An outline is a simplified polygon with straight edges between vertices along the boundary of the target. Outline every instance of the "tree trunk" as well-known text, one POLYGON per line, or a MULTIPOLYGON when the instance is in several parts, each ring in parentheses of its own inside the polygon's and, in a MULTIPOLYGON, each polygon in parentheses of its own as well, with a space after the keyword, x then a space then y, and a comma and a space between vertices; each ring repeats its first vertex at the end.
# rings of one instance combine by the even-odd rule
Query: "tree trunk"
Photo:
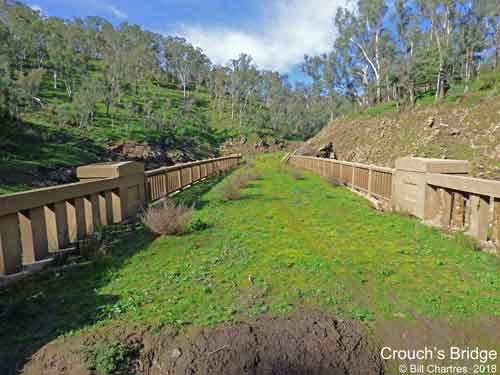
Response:
POLYGON ((54 70, 53 73, 53 86, 54 90, 57 90, 58 86, 57 85, 57 70, 54 70))
POLYGON ((242 127, 243 117, 243 107, 240 103, 239 118, 239 125, 240 129, 242 127))
POLYGON ((333 95, 330 95, 330 122, 333 122, 334 118, 333 106, 334 100, 333 95))
POLYGON ((446 94, 446 89, 445 85, 446 83, 445 79, 442 78, 443 75, 441 73, 441 78, 439 81, 439 87, 438 100, 443 100, 446 94))
POLYGON ((232 95, 231 102, 231 120, 234 121, 234 99, 232 95))
POLYGON ((439 69, 438 74, 436 86, 435 99, 437 102, 440 98, 441 88, 441 80, 442 68, 441 63, 439 69))
POLYGON ((410 98, 410 102, 413 106, 414 105, 416 100, 415 93, 415 86, 413 81, 411 82, 410 83, 408 89, 410 98))
POLYGON ((67 94, 69 98, 72 98, 72 91, 71 84, 65 79, 64 81, 67 94))
MULTIPOLYGON (((497 68, 499 64, 500 54, 500 22, 497 22, 496 30, 495 35, 495 68, 497 68)), ((498 16, 497 19, 498 21, 498 16)))

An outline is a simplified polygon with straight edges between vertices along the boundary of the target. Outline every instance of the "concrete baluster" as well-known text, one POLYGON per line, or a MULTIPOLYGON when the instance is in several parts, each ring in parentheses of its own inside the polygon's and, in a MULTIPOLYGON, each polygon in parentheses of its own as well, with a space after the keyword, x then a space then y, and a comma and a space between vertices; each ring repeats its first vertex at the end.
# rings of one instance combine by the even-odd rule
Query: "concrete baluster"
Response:
POLYGON ((470 198, 471 207, 470 226, 468 233, 474 237, 482 241, 486 241, 488 236, 489 209, 489 197, 485 197, 476 195, 471 195, 470 198))
POLYGON ((112 191, 105 191, 107 192, 100 193, 98 197, 99 197, 99 203, 100 221, 102 225, 109 225, 113 223, 112 197, 112 191))
POLYGON ((69 236, 67 207, 66 202, 59 202, 45 207, 45 213, 49 251, 56 251, 60 249, 63 249, 69 245, 70 241, 69 236))
POLYGON ((500 244, 500 198, 495 198, 493 201, 493 215, 492 238, 499 246, 500 244))
POLYGON ((372 196, 373 186, 372 188, 373 182, 373 170, 371 166, 370 166, 368 170, 368 196, 370 197, 372 196))
POLYGON ((452 194, 447 189, 439 188, 438 190, 439 194, 440 204, 439 212, 440 222, 441 227, 445 229, 449 228, 451 220, 452 204, 452 194))
POLYGON ((39 207, 20 212, 19 219, 22 248, 22 259, 24 264, 30 264, 47 258, 48 254, 48 245, 47 230, 44 207, 39 207))
POLYGON ((463 230, 465 223, 465 199, 464 195, 460 192, 453 192, 453 203, 451 221, 451 227, 454 229, 463 230))
POLYGON ((12 214, 6 216, 0 217, 0 275, 7 275, 22 271, 22 252, 21 241, 19 231, 18 214, 12 214))

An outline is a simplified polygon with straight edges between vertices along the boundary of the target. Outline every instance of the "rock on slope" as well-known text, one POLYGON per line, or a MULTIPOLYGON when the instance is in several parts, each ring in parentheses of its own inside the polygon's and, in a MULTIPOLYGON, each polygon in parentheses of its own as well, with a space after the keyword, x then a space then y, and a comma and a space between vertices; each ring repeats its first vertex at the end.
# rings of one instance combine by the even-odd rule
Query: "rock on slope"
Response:
POLYGON ((461 104, 445 104, 412 109, 414 110, 387 113, 382 115, 365 115, 338 118, 308 142, 316 152, 331 141, 338 159, 392 167, 397 158, 407 156, 431 157, 453 159, 465 159, 471 161, 473 170, 472 174, 479 177, 500 179, 500 97, 485 99, 471 107, 461 104))

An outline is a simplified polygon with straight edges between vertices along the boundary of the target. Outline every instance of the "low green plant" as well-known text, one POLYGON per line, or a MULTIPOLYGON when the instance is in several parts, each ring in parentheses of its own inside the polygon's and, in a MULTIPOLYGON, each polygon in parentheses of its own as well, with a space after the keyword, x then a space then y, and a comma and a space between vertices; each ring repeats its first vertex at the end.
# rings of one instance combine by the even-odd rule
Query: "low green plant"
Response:
POLYGON ((84 343, 82 350, 84 354, 85 361, 88 369, 94 371, 99 375, 109 375, 116 371, 125 360, 131 349, 116 339, 113 339, 108 341, 108 340, 93 342, 92 343, 88 342, 84 343))
POLYGON ((189 230, 195 232, 202 231, 208 228, 209 226, 208 224, 199 218, 197 218, 191 222, 189 226, 189 230))

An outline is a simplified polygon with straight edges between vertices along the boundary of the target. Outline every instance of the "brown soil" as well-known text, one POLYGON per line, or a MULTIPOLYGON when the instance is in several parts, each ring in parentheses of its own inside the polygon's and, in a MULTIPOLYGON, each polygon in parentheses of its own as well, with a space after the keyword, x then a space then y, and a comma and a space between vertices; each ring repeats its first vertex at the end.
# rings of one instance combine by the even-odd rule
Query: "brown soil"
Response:
POLYGON ((383 374, 383 365, 376 350, 367 342, 366 333, 358 323, 349 321, 340 321, 319 312, 302 313, 288 318, 260 318, 243 322, 229 323, 176 337, 172 330, 164 329, 157 331, 141 326, 115 323, 100 329, 92 335, 64 338, 46 346, 36 354, 24 369, 24 374, 54 374, 88 375, 92 374, 85 359, 85 350, 99 342, 118 340, 128 349, 126 359, 120 363, 114 374, 182 375, 193 374, 257 374, 302 374, 357 374, 362 375, 383 374))
POLYGON ((306 154, 315 154, 324 146, 332 142, 337 159, 393 167, 397 158, 411 156, 470 160, 472 167, 472 174, 477 177, 500 179, 500 97, 483 98, 480 103, 473 105, 456 104, 436 105, 408 110, 388 112, 380 115, 362 115, 338 118, 314 137, 305 148, 308 148, 306 154))

